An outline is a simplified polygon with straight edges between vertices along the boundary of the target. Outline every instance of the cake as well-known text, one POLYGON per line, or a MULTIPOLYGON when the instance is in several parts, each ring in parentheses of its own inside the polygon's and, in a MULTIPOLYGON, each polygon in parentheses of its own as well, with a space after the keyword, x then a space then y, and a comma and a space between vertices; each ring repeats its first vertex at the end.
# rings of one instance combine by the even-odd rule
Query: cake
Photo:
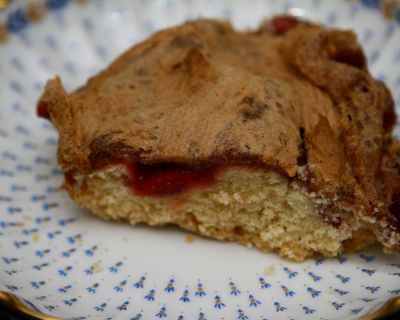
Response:
POLYGON ((161 31, 125 52, 107 68, 87 81, 84 86, 71 93, 66 92, 59 77, 49 80, 38 103, 38 114, 50 120, 59 133, 58 162, 65 174, 64 187, 78 204, 102 218, 156 226, 174 224, 192 232, 220 240, 231 240, 297 261, 320 256, 332 257, 380 243, 386 253, 400 250, 400 143, 391 135, 395 120, 394 103, 387 87, 368 73, 366 58, 352 31, 330 29, 284 16, 275 18, 261 25, 257 30, 238 32, 227 22, 201 19, 161 31))

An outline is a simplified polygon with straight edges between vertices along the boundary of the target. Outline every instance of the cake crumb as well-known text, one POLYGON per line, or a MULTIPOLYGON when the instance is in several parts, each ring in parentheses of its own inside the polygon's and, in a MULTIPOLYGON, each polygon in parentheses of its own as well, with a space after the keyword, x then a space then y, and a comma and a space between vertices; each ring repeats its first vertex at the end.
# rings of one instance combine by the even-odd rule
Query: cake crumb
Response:
POLYGON ((276 271, 275 267, 272 263, 271 265, 264 269, 264 270, 263 274, 266 275, 274 275, 276 271))
POLYGON ((329 295, 335 295, 336 294, 332 287, 329 287, 328 292, 329 295))
POLYGON ((185 241, 186 243, 191 244, 193 243, 194 239, 193 235, 192 234, 188 234, 187 236, 186 234, 185 241))
POLYGON ((97 261, 96 263, 92 265, 93 274, 94 273, 98 273, 103 271, 104 269, 103 264, 102 266, 101 261, 97 261))
POLYGON ((37 242, 40 240, 40 235, 38 233, 34 233, 32 236, 32 241, 36 243, 37 242))

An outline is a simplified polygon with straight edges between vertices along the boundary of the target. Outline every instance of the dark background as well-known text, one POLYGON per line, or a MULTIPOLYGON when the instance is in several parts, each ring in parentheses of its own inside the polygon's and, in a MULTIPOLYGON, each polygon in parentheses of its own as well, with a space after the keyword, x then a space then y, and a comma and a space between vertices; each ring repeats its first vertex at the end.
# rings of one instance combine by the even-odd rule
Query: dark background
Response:
MULTIPOLYGON (((0 305, 0 319, 3 320, 34 320, 37 318, 28 317, 16 312, 9 309, 5 306, 1 304, 0 305)), ((388 317, 383 318, 380 320, 400 320, 400 312, 397 313, 392 315, 388 317)))

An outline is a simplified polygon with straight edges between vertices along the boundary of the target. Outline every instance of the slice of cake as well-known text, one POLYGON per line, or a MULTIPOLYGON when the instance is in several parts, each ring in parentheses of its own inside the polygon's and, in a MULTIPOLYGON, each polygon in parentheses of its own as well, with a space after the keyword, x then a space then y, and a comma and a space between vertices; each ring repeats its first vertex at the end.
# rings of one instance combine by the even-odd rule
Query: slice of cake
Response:
POLYGON ((232 240, 267 251, 272 251, 297 262, 313 256, 335 256, 344 252, 362 249, 379 241, 387 252, 398 251, 400 247, 400 145, 390 133, 395 122, 394 104, 388 89, 369 74, 363 52, 351 31, 327 30, 312 24, 300 23, 289 17, 281 17, 262 25, 257 31, 237 32, 228 23, 210 20, 198 20, 159 32, 126 52, 102 72, 90 79, 85 86, 73 93, 66 93, 59 77, 49 81, 38 105, 38 114, 48 118, 59 131, 58 161, 65 174, 65 187, 78 204, 103 218, 153 225, 175 224, 185 229, 221 240, 232 240))

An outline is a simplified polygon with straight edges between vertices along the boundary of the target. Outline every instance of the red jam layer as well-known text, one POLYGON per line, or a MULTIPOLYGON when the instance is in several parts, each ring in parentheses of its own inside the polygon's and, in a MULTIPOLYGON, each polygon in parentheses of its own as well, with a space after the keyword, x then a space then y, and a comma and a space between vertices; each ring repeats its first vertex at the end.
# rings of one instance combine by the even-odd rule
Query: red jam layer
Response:
POLYGON ((41 101, 38 103, 37 110, 37 115, 42 118, 49 119, 50 119, 50 115, 49 115, 47 103, 43 102, 45 101, 41 101))
POLYGON ((180 194, 196 188, 202 188, 210 186, 216 183, 216 177, 219 171, 217 167, 206 167, 192 168, 181 164, 169 163, 162 163, 149 165, 137 163, 127 164, 128 174, 126 181, 127 186, 132 190, 134 194, 142 196, 151 196, 156 197, 180 194))
POLYGON ((298 25, 299 21, 296 17, 288 15, 283 15, 281 16, 274 17, 271 21, 271 25, 273 30, 274 35, 283 35, 288 31, 298 25))

